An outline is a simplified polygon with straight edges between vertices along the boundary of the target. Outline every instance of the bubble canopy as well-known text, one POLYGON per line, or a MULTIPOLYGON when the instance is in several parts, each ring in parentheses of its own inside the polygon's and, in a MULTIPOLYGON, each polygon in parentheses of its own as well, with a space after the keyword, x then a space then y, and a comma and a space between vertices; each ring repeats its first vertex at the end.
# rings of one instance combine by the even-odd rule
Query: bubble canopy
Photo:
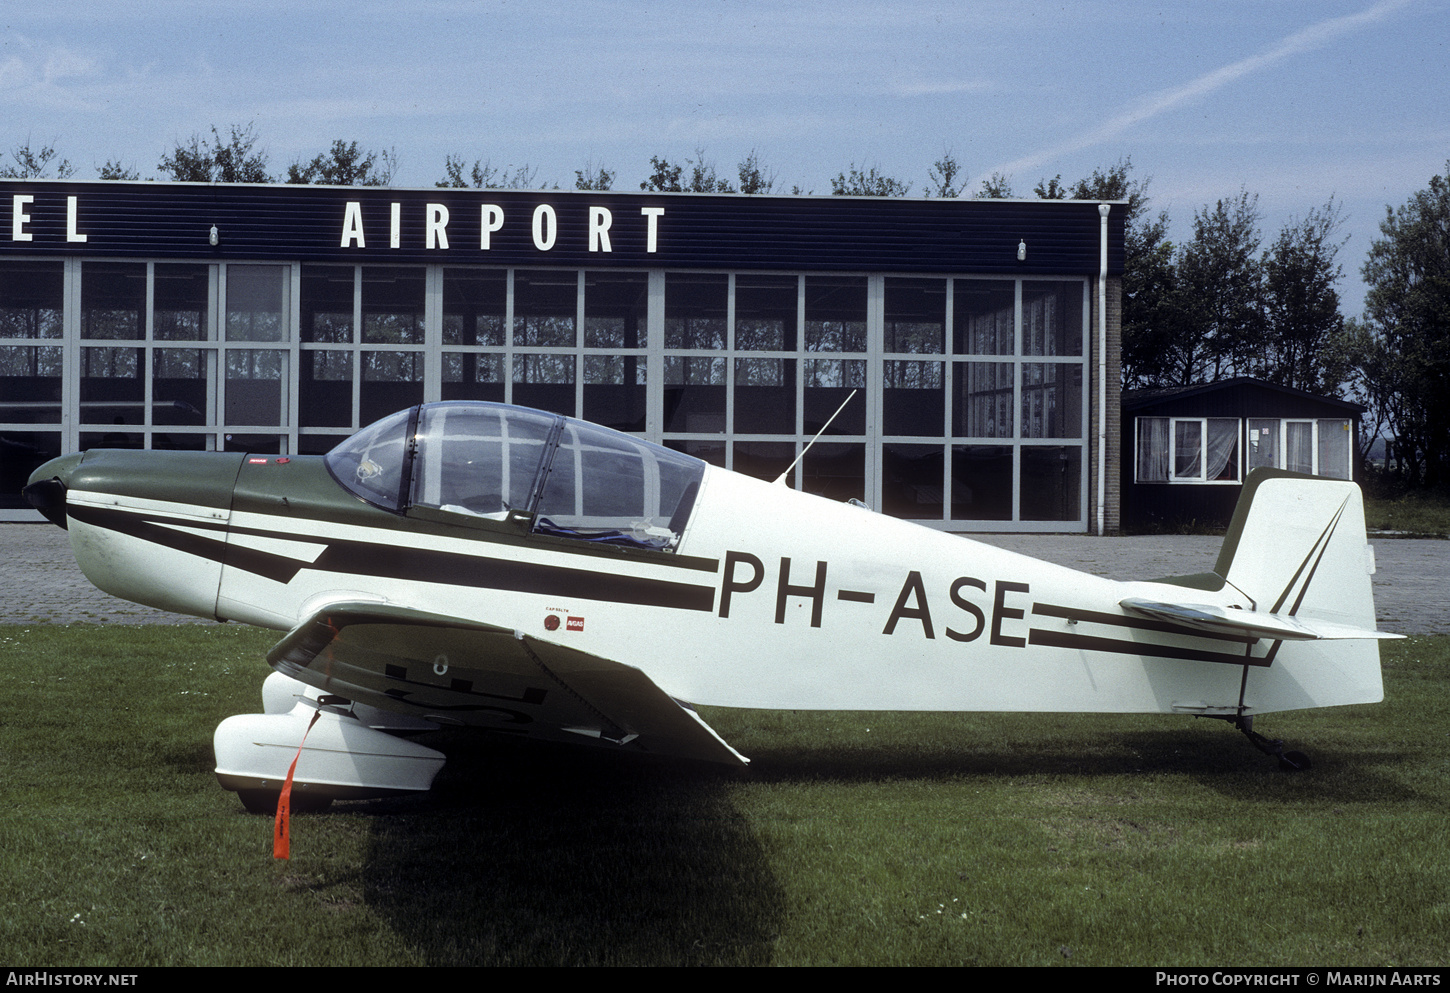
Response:
POLYGON ((326 467, 340 484, 366 502, 401 515, 420 507, 474 522, 487 520, 525 525, 537 533, 586 541, 672 551, 687 525, 706 465, 702 461, 613 430, 547 412, 501 404, 457 401, 417 405, 378 421, 345 440, 325 456, 326 467))

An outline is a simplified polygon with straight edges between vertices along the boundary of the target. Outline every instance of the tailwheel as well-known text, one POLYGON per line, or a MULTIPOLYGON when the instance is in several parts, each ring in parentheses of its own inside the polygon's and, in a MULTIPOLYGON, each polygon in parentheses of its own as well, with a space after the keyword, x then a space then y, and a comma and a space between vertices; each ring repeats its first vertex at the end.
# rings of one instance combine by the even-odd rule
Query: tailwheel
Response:
MULTIPOLYGON (((237 791, 237 795, 248 812, 255 814, 275 815, 281 792, 253 789, 237 791)), ((333 801, 330 797, 293 793, 289 805, 291 813, 315 813, 327 809, 333 801)))
POLYGON ((1285 751, 1283 740, 1271 739, 1253 730, 1253 717, 1249 715, 1241 715, 1232 719, 1234 724, 1261 752, 1275 757, 1281 770, 1288 772, 1309 771, 1312 767, 1312 762, 1306 754, 1298 751, 1285 751))
POLYGON ((1286 771, 1307 771, 1312 769, 1312 763, 1308 756, 1298 751, 1287 751, 1280 755, 1278 761, 1280 769, 1286 771))

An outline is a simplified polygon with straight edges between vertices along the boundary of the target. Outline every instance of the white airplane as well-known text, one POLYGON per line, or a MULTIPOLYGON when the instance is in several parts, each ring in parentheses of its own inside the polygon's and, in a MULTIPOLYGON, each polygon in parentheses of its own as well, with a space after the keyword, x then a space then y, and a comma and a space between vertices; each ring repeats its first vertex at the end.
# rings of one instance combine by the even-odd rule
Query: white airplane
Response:
POLYGON ((497 404, 446 402, 419 405, 372 424, 321 457, 97 450, 56 458, 33 473, 26 497, 69 535, 80 569, 103 591, 153 607, 287 631, 271 652, 264 714, 229 718, 216 730, 217 776, 251 808, 271 809, 314 713, 322 713, 296 764, 294 806, 428 789, 443 755, 394 733, 464 725, 511 735, 736 764, 747 761, 700 719, 693 706, 816 710, 1146 712, 1225 718, 1290 769, 1309 761, 1251 730, 1259 713, 1382 700, 1378 632, 1360 494, 1354 483, 1265 470, 1250 474, 1213 573, 1143 582, 1104 579, 723 470, 628 435, 551 413, 497 404))

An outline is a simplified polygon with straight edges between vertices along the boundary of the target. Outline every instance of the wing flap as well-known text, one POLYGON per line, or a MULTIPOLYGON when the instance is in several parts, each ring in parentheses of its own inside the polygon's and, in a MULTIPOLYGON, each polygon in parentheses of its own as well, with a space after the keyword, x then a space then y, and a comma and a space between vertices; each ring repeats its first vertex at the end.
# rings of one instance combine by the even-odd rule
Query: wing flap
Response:
POLYGON ((416 716, 445 725, 473 726, 533 739, 620 746, 629 750, 735 765, 748 761, 720 738, 693 710, 670 697, 636 667, 499 627, 392 605, 360 602, 330 604, 294 628, 267 655, 275 669, 324 691, 374 706, 416 716))

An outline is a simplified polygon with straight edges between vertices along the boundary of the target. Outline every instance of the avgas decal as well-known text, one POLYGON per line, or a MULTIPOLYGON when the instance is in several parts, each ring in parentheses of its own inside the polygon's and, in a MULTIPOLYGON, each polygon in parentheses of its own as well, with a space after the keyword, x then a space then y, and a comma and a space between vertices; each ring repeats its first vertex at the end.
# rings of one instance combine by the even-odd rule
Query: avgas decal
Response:
MULTIPOLYGON (((946 638, 960 642, 973 642, 987 632, 991 645, 1021 648, 1027 645, 1026 629, 1017 625, 1025 620, 1029 605, 1030 584, 996 579, 989 588, 988 581, 968 576, 955 578, 944 591, 930 592, 919 570, 908 571, 897 587, 878 591, 830 586, 828 562, 799 563, 782 556, 776 575, 773 622, 786 625, 789 605, 803 601, 809 603, 809 627, 819 628, 838 617, 872 607, 881 620, 882 635, 919 635, 927 639, 937 639, 938 624, 946 638), (826 609, 830 599, 838 604, 826 609)), ((726 551, 720 596, 719 617, 728 618, 744 596, 760 596, 769 571, 761 558, 748 552, 726 551)))

